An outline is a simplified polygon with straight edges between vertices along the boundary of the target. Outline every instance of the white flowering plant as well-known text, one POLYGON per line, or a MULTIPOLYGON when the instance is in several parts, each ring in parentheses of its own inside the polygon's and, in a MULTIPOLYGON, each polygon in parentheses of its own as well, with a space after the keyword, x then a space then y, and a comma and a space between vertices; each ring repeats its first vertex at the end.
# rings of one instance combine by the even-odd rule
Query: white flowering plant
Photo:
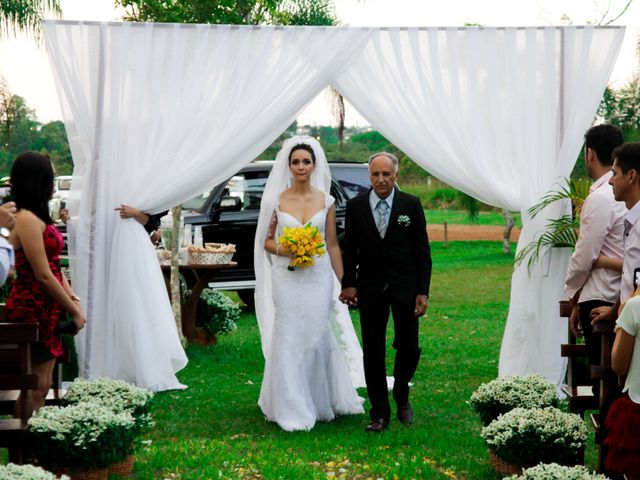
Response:
POLYGON ((551 463, 555 462, 564 465, 574 465, 581 463, 588 434, 584 421, 576 414, 565 413, 554 407, 544 408, 516 408, 500 416, 488 426, 483 428, 481 434, 489 448, 493 450, 500 457, 508 462, 524 467, 530 467, 541 463, 551 463))
POLYGON ((50 468, 64 467, 89 468, 104 468, 121 460, 131 453, 134 434, 134 420, 129 412, 117 413, 102 405, 90 402, 83 402, 75 405, 42 407, 29 418, 27 432, 33 455, 41 465, 50 468))
POLYGON ((507 376, 498 378, 490 382, 480 385, 472 395, 469 402, 481 419, 483 426, 487 426, 501 414, 505 413, 515 408, 541 408, 551 406, 557 407, 559 403, 555 386, 547 381, 545 376, 535 374, 523 376, 507 376))
POLYGON ((10 463, 6 465, 0 465, 0 478, 4 480, 70 480, 69 476, 63 475, 58 477, 52 473, 45 470, 39 467, 27 464, 23 465, 18 465, 10 463))
POLYGON ((115 380, 104 376, 91 381, 77 379, 71 383, 63 400, 63 405, 71 405, 89 401, 106 407, 117 413, 127 412, 131 414, 135 421, 135 433, 137 434, 153 425, 150 414, 150 407, 154 394, 147 390, 121 380, 115 380))
POLYGON ((508 477, 504 480, 607 480, 606 476, 596 473, 592 473, 585 467, 580 465, 571 467, 560 465, 555 462, 550 464, 541 464, 524 470, 522 475, 516 475, 508 477))

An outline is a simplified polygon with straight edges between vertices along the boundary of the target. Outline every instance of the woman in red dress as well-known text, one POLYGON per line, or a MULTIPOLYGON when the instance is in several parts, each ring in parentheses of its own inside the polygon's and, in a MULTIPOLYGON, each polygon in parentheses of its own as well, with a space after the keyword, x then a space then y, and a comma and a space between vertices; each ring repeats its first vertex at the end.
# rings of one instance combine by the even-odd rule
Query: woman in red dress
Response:
POLYGON ((38 376, 38 390, 33 392, 33 405, 36 410, 43 405, 52 382, 52 374, 56 359, 64 353, 58 330, 68 311, 74 323, 76 333, 85 325, 86 320, 77 297, 62 274, 59 257, 63 246, 63 237, 54 225, 50 216, 48 204, 53 192, 54 173, 49 157, 36 153, 28 152, 21 155, 14 161, 11 172, 11 195, 17 206, 16 222, 10 236, 10 243, 14 246, 16 275, 6 306, 6 318, 12 322, 39 322, 39 341, 32 349, 32 369, 38 376))

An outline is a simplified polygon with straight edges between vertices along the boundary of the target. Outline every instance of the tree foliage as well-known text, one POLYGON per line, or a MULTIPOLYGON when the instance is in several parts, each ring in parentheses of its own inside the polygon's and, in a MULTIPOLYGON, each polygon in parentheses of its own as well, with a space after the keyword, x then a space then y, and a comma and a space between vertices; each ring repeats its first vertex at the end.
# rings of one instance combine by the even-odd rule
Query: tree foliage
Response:
POLYGON ((41 22, 46 12, 50 11, 57 15, 61 15, 60 0, 0 0, 0 39, 8 33, 16 34, 19 30, 38 37, 39 35, 41 22))
POLYGON ((263 24, 286 25, 334 25, 336 21, 331 2, 327 0, 221 0, 213 2, 209 0, 115 0, 115 4, 124 8, 126 12, 123 19, 129 21, 187 23, 252 25, 263 24))

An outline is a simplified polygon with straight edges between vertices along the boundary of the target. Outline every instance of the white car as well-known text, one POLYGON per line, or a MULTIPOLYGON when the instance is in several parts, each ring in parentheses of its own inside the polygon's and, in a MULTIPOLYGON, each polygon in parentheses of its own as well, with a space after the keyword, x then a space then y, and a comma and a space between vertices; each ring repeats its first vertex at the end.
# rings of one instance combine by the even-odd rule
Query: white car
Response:
POLYGON ((65 175, 63 176, 59 176, 54 179, 54 192, 51 200, 49 204, 51 216, 54 221, 59 219, 61 209, 66 208, 66 204, 69 194, 73 177, 69 175, 65 175))

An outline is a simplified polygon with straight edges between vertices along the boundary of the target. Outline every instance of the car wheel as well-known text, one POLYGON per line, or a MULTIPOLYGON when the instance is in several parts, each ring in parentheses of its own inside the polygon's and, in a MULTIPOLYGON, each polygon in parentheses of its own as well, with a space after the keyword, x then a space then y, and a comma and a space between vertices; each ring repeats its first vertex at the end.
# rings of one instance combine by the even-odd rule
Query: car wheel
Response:
POLYGON ((243 289, 236 292, 242 302, 246 305, 248 309, 253 310, 255 307, 254 289, 243 289))

